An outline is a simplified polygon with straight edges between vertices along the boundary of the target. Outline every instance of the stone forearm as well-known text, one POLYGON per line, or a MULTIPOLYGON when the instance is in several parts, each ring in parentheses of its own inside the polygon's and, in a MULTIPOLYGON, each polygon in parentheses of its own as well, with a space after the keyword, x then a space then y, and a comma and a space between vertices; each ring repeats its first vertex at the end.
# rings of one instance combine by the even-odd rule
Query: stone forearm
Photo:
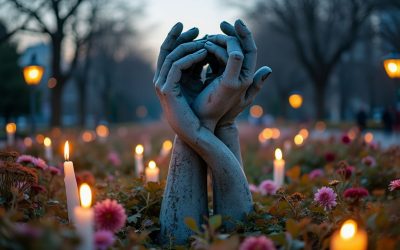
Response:
POLYGON ((175 244, 182 244, 186 242, 188 238, 192 233, 187 227, 184 222, 185 217, 192 217, 199 224, 203 224, 203 217, 208 216, 207 183, 207 170, 203 161, 196 152, 191 149, 186 143, 176 136, 168 174, 167 181, 167 185, 165 189, 160 215, 161 233, 161 237, 164 242, 169 242, 172 234, 175 238, 175 244))
POLYGON ((215 134, 230 150, 235 156, 243 168, 243 164, 241 154, 240 146, 239 133, 236 125, 234 122, 232 123, 221 126, 217 126, 215 130, 215 134))

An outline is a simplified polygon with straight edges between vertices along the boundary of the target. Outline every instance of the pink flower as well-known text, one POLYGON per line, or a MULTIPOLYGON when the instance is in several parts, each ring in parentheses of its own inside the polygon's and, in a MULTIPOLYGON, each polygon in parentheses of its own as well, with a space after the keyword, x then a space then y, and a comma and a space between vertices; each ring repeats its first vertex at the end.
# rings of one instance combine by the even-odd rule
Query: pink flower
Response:
POLYGON ((111 164, 115 166, 119 166, 121 165, 121 161, 119 155, 115 152, 110 152, 108 155, 108 160, 111 164))
POLYGON ((114 200, 107 199, 101 202, 97 202, 94 207, 95 221, 96 228, 99 229, 110 230, 108 231, 116 232, 122 228, 125 224, 127 216, 126 217, 125 209, 118 202, 114 200))
POLYGON ((341 139, 342 141, 342 143, 347 144, 348 144, 352 141, 351 140, 349 136, 345 134, 346 135, 343 135, 341 139))
POLYGON ((336 155, 332 152, 327 152, 325 155, 325 160, 328 162, 332 162, 336 159, 336 155))
POLYGON ((50 175, 61 175, 61 170, 58 168, 53 166, 49 166, 47 170, 52 174, 50 175))
POLYGON ((40 193, 46 193, 47 191, 45 187, 41 185, 33 184, 31 187, 31 189, 33 193, 34 194, 36 195, 40 193))
POLYGON ((41 237, 43 233, 41 229, 33 227, 30 225, 26 223, 18 223, 14 224, 14 229, 16 233, 22 236, 28 237, 28 238, 32 239, 41 237))
POLYGON ((48 166, 44 160, 40 158, 35 158, 33 163, 35 167, 41 170, 44 170, 48 168, 48 166))
POLYGON ((264 180, 259 186, 258 188, 260 193, 263 195, 274 195, 278 189, 278 188, 274 181, 270 180, 264 180))
POLYGON ((265 236, 261 236, 257 237, 247 237, 242 243, 239 248, 239 250, 274 250, 276 249, 274 245, 273 241, 265 236))
POLYGON ((309 174, 309 178, 310 180, 314 180, 316 179, 324 176, 324 171, 320 169, 314 169, 316 170, 312 170, 309 174))
POLYGON ((370 156, 367 156, 362 159, 362 163, 366 165, 371 167, 375 167, 376 165, 376 161, 374 157, 370 156))
POLYGON ((249 184, 249 190, 254 193, 258 193, 259 191, 258 187, 257 186, 253 184, 249 184))
POLYGON ((396 190, 400 190, 400 179, 396 179, 396 180, 391 181, 389 185, 389 190, 392 191, 396 190))
POLYGON ((352 187, 354 188, 349 188, 345 190, 343 196, 347 199, 359 200, 369 195, 369 193, 367 189, 360 187, 352 187))
POLYGON ((105 250, 112 246, 114 244, 115 240, 115 238, 112 232, 107 230, 100 230, 96 232, 95 233, 94 237, 95 245, 96 249, 101 250, 105 250))
POLYGON ((355 170, 356 169, 352 166, 346 166, 344 167, 343 167, 337 170, 336 172, 340 175, 346 180, 347 180, 351 177, 355 170))
POLYGON ((314 201, 317 202, 318 205, 323 206, 325 210, 330 210, 337 205, 336 199, 337 195, 332 188, 328 187, 323 187, 317 190, 317 191, 314 195, 314 201))
POLYGON ((22 155, 17 158, 17 163, 26 164, 34 164, 36 158, 32 156, 28 155, 22 155))

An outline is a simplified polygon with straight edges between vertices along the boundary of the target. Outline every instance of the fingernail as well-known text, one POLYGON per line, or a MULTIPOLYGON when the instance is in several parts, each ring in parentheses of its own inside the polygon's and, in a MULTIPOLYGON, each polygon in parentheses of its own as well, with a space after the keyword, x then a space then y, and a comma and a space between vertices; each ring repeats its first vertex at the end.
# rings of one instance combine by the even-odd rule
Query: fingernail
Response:
POLYGON ((238 19, 239 24, 245 27, 245 26, 244 22, 240 19, 238 19))
POLYGON ((262 81, 265 81, 271 73, 272 72, 269 72, 262 77, 262 81))
POLYGON ((207 46, 212 46, 214 44, 212 42, 208 41, 204 44, 207 46))
POLYGON ((198 28, 194 27, 190 29, 187 31, 192 31, 197 29, 198 28))

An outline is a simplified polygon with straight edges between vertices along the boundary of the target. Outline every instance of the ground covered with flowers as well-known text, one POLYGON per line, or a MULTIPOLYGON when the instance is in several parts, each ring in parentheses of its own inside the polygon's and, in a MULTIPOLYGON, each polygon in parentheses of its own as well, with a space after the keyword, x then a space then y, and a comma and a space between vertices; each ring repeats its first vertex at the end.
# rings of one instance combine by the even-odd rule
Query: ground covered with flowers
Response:
POLYGON ((248 250, 259 249, 328 249, 333 232, 346 220, 351 218, 367 231, 369 249, 400 249, 400 147, 382 148, 371 140, 366 141, 362 134, 344 132, 339 136, 311 136, 315 133, 323 133, 310 127, 300 144, 295 146, 293 139, 298 132, 296 127, 274 138, 263 138, 264 127, 247 127, 241 130, 242 153, 246 172, 254 200, 254 212, 249 214, 245 222, 236 222, 235 230, 227 231, 221 228, 222 220, 231 220, 217 215, 211 216, 206 225, 196 225, 190 217, 183 222, 193 230, 193 236, 185 246, 158 245, 159 221, 158 217, 168 168, 169 155, 160 154, 161 143, 166 139, 173 140, 173 133, 160 125, 151 125, 143 127, 116 127, 99 136, 93 130, 84 132, 53 130, 46 134, 53 139, 54 153, 53 159, 45 159, 41 141, 30 144, 20 142, 14 147, 4 149, 0 154, 0 249, 72 249, 80 243, 73 225, 68 223, 62 163, 62 146, 66 139, 70 140, 72 147, 71 159, 74 163, 78 184, 85 182, 89 184, 94 192, 95 234, 94 241, 97 249, 145 249, 149 248, 238 249, 248 250), (154 159, 161 170, 161 181, 146 183, 144 179, 135 177, 133 148, 140 142, 145 147, 145 163, 154 159), (282 147, 286 166, 285 185, 279 190, 272 180, 273 162, 273 153, 276 147, 282 147))

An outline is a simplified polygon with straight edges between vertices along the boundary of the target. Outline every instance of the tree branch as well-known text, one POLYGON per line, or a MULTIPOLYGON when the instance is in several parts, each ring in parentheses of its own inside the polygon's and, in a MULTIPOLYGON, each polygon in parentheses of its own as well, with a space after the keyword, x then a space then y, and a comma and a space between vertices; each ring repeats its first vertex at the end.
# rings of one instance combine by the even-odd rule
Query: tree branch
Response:
POLYGON ((20 10, 25 13, 26 13, 35 18, 35 19, 39 24, 43 30, 43 33, 46 33, 51 34, 51 32, 43 21, 39 16, 38 14, 38 10, 47 2, 45 1, 44 0, 36 10, 33 10, 27 7, 17 0, 11 0, 12 3, 20 10))

